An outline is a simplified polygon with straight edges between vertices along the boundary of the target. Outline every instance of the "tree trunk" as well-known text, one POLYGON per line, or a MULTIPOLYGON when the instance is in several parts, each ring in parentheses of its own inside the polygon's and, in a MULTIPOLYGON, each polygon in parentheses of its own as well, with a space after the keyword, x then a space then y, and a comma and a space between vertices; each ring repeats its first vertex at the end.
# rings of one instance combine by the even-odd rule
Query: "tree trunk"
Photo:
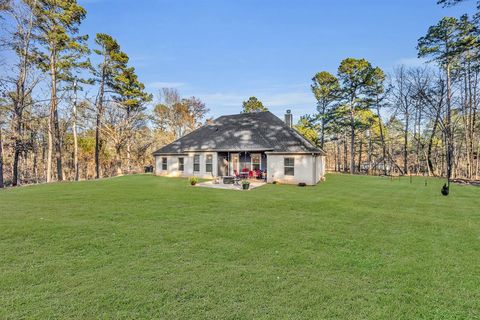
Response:
POLYGON ((4 183, 3 166, 3 147, 2 130, 0 126, 0 188, 4 188, 4 183))
POLYGON ((103 111, 104 86, 105 84, 105 70, 102 70, 102 79, 100 83, 99 95, 97 103, 96 114, 95 140, 95 178, 98 179, 101 177, 100 166, 100 142, 101 136, 100 138, 101 123, 103 111))
POLYGON ((12 186, 16 186, 18 185, 19 175, 19 165, 21 149, 21 135, 22 135, 21 131, 21 127, 20 116, 16 113, 14 118, 15 126, 15 135, 14 152, 14 156, 12 168, 12 186))
POLYGON ((336 155, 337 153, 336 160, 336 171, 339 172, 341 171, 341 153, 339 141, 337 136, 337 138, 335 143, 336 151, 336 155))
POLYGON ((51 86, 51 98, 50 121, 50 135, 53 143, 49 144, 49 148, 50 160, 53 152, 52 148, 55 147, 55 154, 57 174, 57 180, 62 182, 63 178, 62 158, 61 145, 61 140, 59 124, 58 111, 57 86, 57 77, 56 56, 56 52, 54 48, 51 53, 50 60, 51 86))
POLYGON ((404 167, 403 171, 405 175, 407 175, 409 171, 408 164, 408 140, 409 120, 409 116, 408 109, 405 113, 405 121, 404 140, 403 160, 403 167, 404 167))
MULTIPOLYGON (((127 174, 130 174, 132 170, 131 167, 131 132, 130 127, 127 132, 128 136, 127 135, 126 148, 127 168, 127 174)), ((130 119, 131 113, 130 107, 127 107, 127 123, 130 123, 130 119)))
POLYGON ((343 144, 344 146, 344 150, 343 167, 343 171, 346 172, 348 171, 348 153, 347 140, 347 136, 345 133, 344 138, 343 144))
POLYGON ((99 111, 97 111, 96 121, 95 138, 95 179, 99 179, 101 175, 100 170, 100 155, 99 157, 100 151, 100 128, 101 124, 100 115, 99 111))
POLYGON ((436 133, 441 112, 441 105, 439 104, 434 122, 432 129, 432 131, 430 135, 427 150, 427 164, 430 172, 434 175, 435 175, 435 173, 432 159, 433 145, 433 140, 436 134, 436 133))
POLYGON ((466 68, 466 73, 463 79, 463 98, 462 105, 463 109, 462 111, 465 130, 464 131, 464 136, 466 143, 465 149, 466 155, 465 154, 466 166, 466 173, 465 175, 467 179, 470 179, 472 175, 472 161, 471 152, 473 152, 472 146, 473 146, 471 139, 470 141, 471 135, 471 129, 470 125, 471 119, 471 98, 469 95, 469 91, 471 94, 471 90, 469 90, 469 83, 470 79, 468 67, 464 63, 463 68, 466 68))
POLYGON ((447 82, 447 112, 445 124, 446 134, 446 138, 447 152, 446 156, 447 172, 447 183, 450 187, 450 181, 452 174, 452 167, 453 145, 453 134, 451 126, 451 94, 452 96, 451 86, 450 64, 447 64, 447 74, 446 78, 447 82))
MULTIPOLYGON (((30 59, 31 58, 30 51, 30 47, 31 35, 33 28, 34 16, 32 11, 28 21, 28 27, 25 34, 19 33, 23 35, 22 40, 23 47, 18 52, 20 59, 20 70, 18 79, 16 83, 16 95, 14 103, 14 120, 15 132, 14 157, 12 181, 12 185, 15 186, 18 184, 19 174, 18 170, 21 150, 19 150, 23 147, 21 142, 22 134, 23 111, 25 107, 26 91, 26 84, 30 59)), ((36 0, 32 3, 36 7, 36 0)))
POLYGON ((62 148, 61 135, 60 131, 59 124, 58 110, 55 108, 54 112, 54 116, 55 142, 55 156, 56 160, 57 176, 57 180, 59 181, 63 181, 63 176, 62 155, 62 148))
POLYGON ((36 147, 33 151, 33 171, 34 179, 35 183, 38 183, 38 159, 36 147))
POLYGON ((79 174, 78 153, 78 148, 77 127, 77 83, 75 79, 74 86, 74 90, 73 111, 73 119, 72 128, 74 144, 74 152, 73 156, 74 168, 74 180, 77 181, 79 180, 79 174))
POLYGON ((352 109, 350 117, 351 124, 350 140, 350 174, 354 174, 355 172, 355 133, 354 114, 352 109))
POLYGON ((129 139, 127 142, 126 149, 127 166, 127 170, 128 170, 127 174, 130 174, 132 170, 131 165, 131 147, 129 139))
POLYGON ((377 115, 379 123, 379 128, 381 141, 382 147, 383 167, 384 175, 387 175, 386 156, 387 157, 386 147, 383 130, 383 126, 382 119, 380 113, 380 108, 378 96, 377 97, 377 115))
POLYGON ((357 172, 361 173, 362 154, 363 152, 363 136, 360 136, 359 139, 359 151, 358 164, 357 166, 358 170, 357 172))
POLYGON ((321 127, 320 145, 320 147, 323 151, 324 145, 324 144, 325 138, 324 140, 325 134, 325 112, 326 108, 325 105, 322 105, 322 110, 321 127))
POLYGON ((372 160, 373 145, 372 141, 371 132, 369 129, 368 134, 368 144, 367 163, 368 167, 367 170, 367 174, 371 176, 372 160))
POLYGON ((52 124, 53 116, 50 108, 50 113, 48 121, 48 141, 47 150, 46 171, 46 182, 48 183, 52 181, 52 171, 51 173, 52 165, 53 145, 53 122, 52 124))
POLYGON ((122 169, 121 150, 121 148, 120 146, 116 146, 115 148, 116 152, 115 160, 116 172, 117 176, 119 176, 123 174, 122 169))
POLYGON ((422 154, 422 150, 424 146, 421 142, 421 130, 422 112, 421 108, 417 105, 416 109, 415 126, 415 130, 416 152, 416 164, 415 171, 416 175, 419 175, 421 167, 422 154))
MULTIPOLYGON (((471 94, 472 98, 472 107, 471 138, 472 147, 471 145, 472 154, 471 152, 472 161, 471 159, 472 166, 473 168, 473 164, 475 161, 475 156, 473 151, 474 149, 474 142, 476 138, 476 134, 475 130, 476 126, 477 110, 477 89, 478 73, 476 73, 474 82, 473 93, 471 94)), ((480 156, 480 152, 479 154, 477 150, 476 160, 477 165, 478 167, 478 159, 480 156)), ((479 169, 475 169, 475 179, 479 178, 478 177, 477 170, 479 169)))
MULTIPOLYGON (((26 70, 25 65, 21 70, 18 81, 16 84, 16 97, 14 100, 13 122, 14 130, 14 156, 12 168, 12 186, 17 186, 19 178, 19 169, 20 157, 23 145, 22 140, 23 132, 22 134, 23 111, 25 107, 25 92, 26 70)), ((23 59, 27 59, 25 56, 23 59)))
POLYGON ((46 162, 47 164, 46 157, 46 149, 45 147, 46 143, 44 135, 42 135, 42 155, 41 155, 43 167, 43 176, 45 179, 46 182, 47 175, 47 171, 46 162))
POLYGON ((475 180, 477 180, 479 175, 480 163, 480 143, 479 141, 477 148, 477 156, 476 161, 475 176, 475 180))

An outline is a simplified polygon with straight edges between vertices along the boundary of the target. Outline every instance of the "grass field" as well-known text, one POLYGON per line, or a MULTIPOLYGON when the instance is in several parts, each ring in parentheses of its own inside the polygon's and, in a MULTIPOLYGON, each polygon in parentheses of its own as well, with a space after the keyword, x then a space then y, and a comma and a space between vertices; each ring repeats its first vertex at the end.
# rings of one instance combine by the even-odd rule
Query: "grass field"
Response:
POLYGON ((453 186, 449 197, 440 196, 442 181, 431 179, 425 187, 423 178, 394 180, 376 177, 329 175, 326 182, 314 187, 270 185, 246 192, 189 187, 186 180, 139 175, 97 181, 33 186, 0 191, 0 318, 73 319, 105 318, 226 319, 289 319, 322 318, 357 319, 470 319, 480 318, 480 187, 453 186))

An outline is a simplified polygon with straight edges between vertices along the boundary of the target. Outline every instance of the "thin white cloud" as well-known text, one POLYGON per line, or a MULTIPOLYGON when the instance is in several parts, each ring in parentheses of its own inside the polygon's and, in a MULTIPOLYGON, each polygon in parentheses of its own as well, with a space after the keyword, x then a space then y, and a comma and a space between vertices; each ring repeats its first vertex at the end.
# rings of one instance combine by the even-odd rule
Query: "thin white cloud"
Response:
POLYGON ((208 105, 211 106, 236 106, 240 107, 244 100, 249 99, 244 95, 228 93, 214 93, 212 94, 201 94, 197 96, 208 105))
POLYGON ((423 58, 411 57, 409 58, 402 58, 396 61, 395 65, 403 65, 407 67, 419 67, 424 66, 427 62, 427 60, 423 58))
POLYGON ((236 93, 225 93, 219 92, 211 94, 205 94, 195 95, 199 98, 210 108, 215 116, 240 112, 242 106, 242 102, 246 100, 251 96, 257 97, 271 111, 278 115, 282 116, 286 109, 291 109, 296 117, 308 113, 315 112, 315 100, 312 94, 308 91, 280 92, 255 91, 242 94, 236 93))
POLYGON ((156 89, 169 88, 177 88, 182 87, 186 85, 186 83, 182 82, 163 82, 160 81, 156 82, 152 82, 147 84, 147 87, 156 89))
POLYGON ((315 105, 315 101, 313 95, 308 92, 288 92, 286 93, 280 93, 269 95, 267 95, 264 101, 265 105, 273 107, 286 106, 295 106, 309 104, 315 105))
POLYGON ((219 93, 198 95, 199 98, 212 105, 235 106, 241 106, 242 102, 246 100, 251 96, 255 96, 268 107, 290 106, 310 104, 314 105, 315 103, 313 95, 309 92, 297 92, 275 93, 268 93, 254 92, 247 94, 219 93))
POLYGON ((197 95, 199 98, 212 105, 235 106, 241 106, 242 102, 253 96, 257 97, 261 101, 268 107, 274 107, 294 105, 315 104, 315 100, 310 92, 297 92, 275 93, 255 93, 245 94, 223 93, 217 92, 219 93, 197 95))

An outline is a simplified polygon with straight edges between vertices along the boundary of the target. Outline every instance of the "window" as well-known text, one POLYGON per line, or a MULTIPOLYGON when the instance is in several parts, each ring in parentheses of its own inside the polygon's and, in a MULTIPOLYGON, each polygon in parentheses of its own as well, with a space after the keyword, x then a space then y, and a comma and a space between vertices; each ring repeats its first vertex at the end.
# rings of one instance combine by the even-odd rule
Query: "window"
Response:
POLYGON ((290 176, 294 176, 294 158, 284 158, 284 174, 290 176))
POLYGON ((251 160, 252 170, 260 170, 261 168, 261 155, 259 154, 252 154, 251 156, 251 160))
POLYGON ((200 155, 194 155, 193 170, 195 172, 199 172, 200 170, 200 155))
POLYGON ((167 170, 167 157, 162 157, 162 170, 167 170))
POLYGON ((183 157, 179 157, 178 160, 178 170, 180 171, 184 171, 184 159, 183 157))
POLYGON ((205 164, 206 166, 206 170, 204 171, 209 172, 211 173, 212 171, 213 156, 210 153, 209 155, 206 155, 206 160, 205 164))

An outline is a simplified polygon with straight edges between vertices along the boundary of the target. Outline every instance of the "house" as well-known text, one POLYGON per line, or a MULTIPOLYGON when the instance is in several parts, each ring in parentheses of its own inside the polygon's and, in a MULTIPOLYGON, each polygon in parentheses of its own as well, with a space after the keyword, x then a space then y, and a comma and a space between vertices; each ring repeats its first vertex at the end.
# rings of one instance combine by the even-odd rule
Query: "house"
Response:
POLYGON ((196 176, 202 178, 209 178, 225 176, 232 176, 246 170, 256 171, 261 170, 268 183, 278 182, 285 183, 315 185, 325 176, 325 153, 297 132, 292 126, 292 114, 288 109, 284 121, 268 111, 264 112, 246 113, 222 116, 154 152, 155 162, 155 174, 163 176, 196 176))

